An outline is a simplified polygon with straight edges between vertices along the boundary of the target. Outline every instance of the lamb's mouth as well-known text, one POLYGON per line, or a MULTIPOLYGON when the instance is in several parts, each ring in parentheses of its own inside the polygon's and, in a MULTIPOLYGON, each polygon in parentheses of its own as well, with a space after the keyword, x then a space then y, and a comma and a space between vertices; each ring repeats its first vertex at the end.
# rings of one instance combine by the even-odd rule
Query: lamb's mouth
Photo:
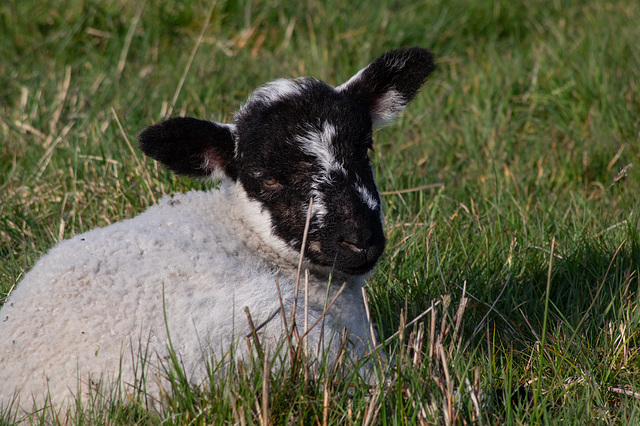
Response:
POLYGON ((314 264, 331 268, 348 275, 362 275, 372 270, 378 261, 384 249, 384 244, 371 246, 366 249, 362 249, 345 244, 340 245, 337 250, 333 250, 328 254, 323 251, 323 247, 321 241, 310 241, 307 246, 306 258, 314 264))

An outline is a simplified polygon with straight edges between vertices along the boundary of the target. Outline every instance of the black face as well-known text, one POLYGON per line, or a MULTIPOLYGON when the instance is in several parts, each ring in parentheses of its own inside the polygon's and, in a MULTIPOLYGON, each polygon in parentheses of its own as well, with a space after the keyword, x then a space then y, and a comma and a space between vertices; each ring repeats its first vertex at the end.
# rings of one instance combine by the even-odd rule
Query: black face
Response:
POLYGON ((272 216, 272 232, 295 250, 300 250, 310 199, 314 204, 306 254, 308 261, 351 274, 363 274, 372 268, 383 251, 385 243, 381 220, 380 201, 367 155, 372 145, 371 135, 372 123, 377 126, 386 124, 401 112, 415 96, 427 77, 435 68, 432 55, 425 49, 416 47, 389 51, 361 70, 345 83, 334 89, 314 79, 276 80, 255 91, 242 109, 236 114, 233 126, 185 117, 176 117, 151 126, 139 135, 140 147, 145 154, 161 162, 176 173, 197 177, 216 177, 240 182, 251 199, 258 201, 272 216))
POLYGON ((371 134, 372 130, 371 119, 367 111, 348 97, 319 81, 307 79, 287 82, 287 87, 263 88, 268 93, 255 101, 250 100, 235 119, 237 143, 236 164, 239 178, 250 198, 260 201, 271 214, 273 221, 273 232, 295 250, 300 250, 310 198, 314 200, 313 214, 307 239, 306 258, 314 264, 331 267, 348 274, 359 275, 371 270, 384 250, 385 242, 381 219, 380 200, 367 154, 372 145, 371 134))

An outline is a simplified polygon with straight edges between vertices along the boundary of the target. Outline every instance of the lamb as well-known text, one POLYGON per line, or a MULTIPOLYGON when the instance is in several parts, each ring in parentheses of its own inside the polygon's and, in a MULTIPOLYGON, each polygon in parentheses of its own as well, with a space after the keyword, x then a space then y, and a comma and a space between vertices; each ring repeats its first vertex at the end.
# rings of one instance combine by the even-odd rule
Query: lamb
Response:
POLYGON ((311 319, 322 317, 327 302, 339 294, 319 325, 308 334, 309 344, 333 351, 343 329, 349 330, 349 346, 354 356, 362 356, 371 347, 371 334, 363 306, 361 289, 385 248, 380 197, 367 154, 373 145, 372 129, 389 123, 408 105, 435 67, 431 53, 421 47, 388 51, 341 85, 335 88, 313 78, 279 79, 258 88, 234 117, 231 125, 185 117, 172 118, 145 129, 138 138, 141 151, 177 174, 221 180, 218 189, 165 196, 159 203, 136 217, 76 236, 52 248, 21 281, 0 311, 0 405, 7 407, 11 402, 27 410, 34 404, 41 406, 47 394, 54 407, 63 407, 100 385, 127 385, 135 380, 135 351, 142 350, 151 356, 150 370, 167 358, 169 341, 194 384, 204 379, 206 362, 221 358, 237 340, 250 332, 244 308, 248 307, 255 325, 266 323, 259 330, 262 339, 279 339, 286 333, 281 316, 290 317, 294 299, 300 254, 306 236, 302 269, 308 271, 309 297, 306 308, 298 297, 296 323, 302 324, 302 313, 307 310, 311 319))

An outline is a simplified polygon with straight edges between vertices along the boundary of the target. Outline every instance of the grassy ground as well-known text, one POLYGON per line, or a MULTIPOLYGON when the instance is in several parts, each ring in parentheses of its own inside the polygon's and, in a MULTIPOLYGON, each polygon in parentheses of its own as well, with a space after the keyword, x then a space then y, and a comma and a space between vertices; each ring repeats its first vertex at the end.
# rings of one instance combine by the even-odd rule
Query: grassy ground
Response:
POLYGON ((639 298, 640 240, 638 222, 640 115, 640 4, 632 1, 423 1, 337 2, 259 1, 213 2, 94 0, 37 1, 7 0, 0 4, 0 291, 5 295, 44 252, 62 238, 135 215, 163 194, 203 185, 173 176, 142 156, 135 146, 136 133, 164 116, 185 114, 226 121, 255 86, 277 77, 311 75, 338 85, 386 49, 421 44, 437 53, 440 68, 397 124, 376 134, 375 164, 386 213, 389 247, 368 287, 373 315, 383 336, 388 336, 433 305, 421 324, 392 339, 388 352, 396 354, 397 365, 379 369, 384 385, 368 388, 351 375, 324 373, 317 379, 304 376, 304 368, 233 370, 206 389, 193 389, 174 376, 174 396, 152 410, 141 396, 117 396, 93 404, 61 423, 261 423, 410 424, 421 423, 524 423, 627 424, 640 418, 639 298), (263 374, 269 375, 270 388, 262 389, 263 374))

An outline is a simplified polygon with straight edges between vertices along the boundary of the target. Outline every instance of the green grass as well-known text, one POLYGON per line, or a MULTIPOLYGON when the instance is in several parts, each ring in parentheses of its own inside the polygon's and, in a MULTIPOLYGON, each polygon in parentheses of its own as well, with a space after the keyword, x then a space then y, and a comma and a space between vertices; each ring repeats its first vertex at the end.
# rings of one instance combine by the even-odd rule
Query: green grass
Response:
MULTIPOLYGON (((377 370, 384 384, 369 388, 350 373, 305 375, 305 366, 269 369, 268 412, 272 423, 328 424, 505 423, 626 424, 640 418, 639 298, 640 246, 638 219, 640 140, 640 4, 632 1, 406 1, 356 2, 241 1, 212 3, 150 0, 143 2, 80 0, 50 1, 8 0, 0 5, 0 291, 5 295, 47 250, 62 238, 133 216, 155 202, 161 194, 204 186, 199 182, 173 176, 135 149, 136 133, 169 113, 226 121, 255 87, 277 77, 311 75, 338 85, 386 49, 417 44, 434 50, 440 67, 400 121, 376 134, 375 166, 385 205, 388 249, 368 287, 371 309, 381 335, 387 337, 438 301, 433 314, 424 316, 423 331, 411 327, 387 349, 397 357, 396 365, 377 370), (401 193, 396 192, 436 183, 444 186, 401 193)), ((178 376, 171 378, 173 394, 152 409, 142 395, 97 398, 71 417, 58 416, 60 423, 261 423, 264 370, 260 358, 256 369, 237 367, 223 374, 213 374, 209 388, 193 389, 178 376)))

